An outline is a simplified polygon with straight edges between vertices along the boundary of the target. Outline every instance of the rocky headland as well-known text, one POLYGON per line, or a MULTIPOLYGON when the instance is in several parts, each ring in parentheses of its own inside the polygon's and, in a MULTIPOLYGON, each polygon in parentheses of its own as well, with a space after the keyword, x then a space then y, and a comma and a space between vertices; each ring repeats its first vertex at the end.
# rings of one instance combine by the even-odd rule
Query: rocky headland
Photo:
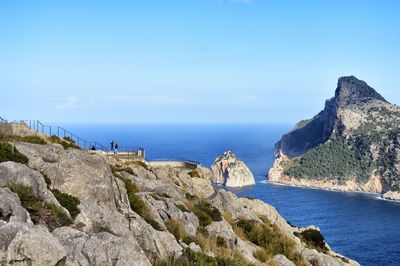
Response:
POLYGON ((241 187, 248 186, 256 184, 255 183, 254 177, 250 170, 243 161, 238 158, 233 152, 228 151, 223 154, 216 158, 216 159, 211 167, 213 174, 213 182, 216 184, 222 185, 226 187, 241 187))
POLYGON ((144 161, 121 160, 84 150, 55 137, 37 136, 26 136, 15 138, 4 137, 0 143, 0 265, 311 265, 357 265, 359 264, 332 251, 326 243, 317 227, 300 228, 289 225, 272 206, 255 199, 239 198, 232 193, 224 190, 215 190, 211 183, 213 175, 209 169, 200 167, 190 169, 164 166, 152 167, 144 161))
POLYGON ((389 103, 377 92, 363 81, 359 80, 353 76, 339 78, 334 98, 326 101, 324 110, 311 119, 299 122, 292 131, 284 135, 276 145, 276 160, 268 175, 269 182, 342 191, 358 191, 384 194, 392 199, 398 199, 397 194, 400 188, 400 107, 389 103))

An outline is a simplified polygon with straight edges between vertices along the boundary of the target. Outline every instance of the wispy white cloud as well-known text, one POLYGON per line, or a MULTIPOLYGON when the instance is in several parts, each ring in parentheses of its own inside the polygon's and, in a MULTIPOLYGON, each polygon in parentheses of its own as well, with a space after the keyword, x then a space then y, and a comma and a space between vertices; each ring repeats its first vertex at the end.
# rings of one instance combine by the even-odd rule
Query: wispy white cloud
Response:
POLYGON ((244 102, 253 102, 257 101, 258 97, 257 99, 257 96, 253 95, 244 95, 237 98, 237 100, 244 102))
POLYGON ((64 111, 62 110, 74 109, 76 108, 78 99, 74 96, 68 96, 62 103, 56 106, 56 109, 59 110, 64 111))
POLYGON ((118 97, 113 97, 107 101, 110 103, 115 104, 119 102, 120 103, 127 103, 141 105, 147 105, 168 106, 183 106, 189 104, 190 102, 189 100, 183 97, 177 96, 140 96, 124 97, 116 96, 118 97))
POLYGON ((91 107, 95 103, 95 99, 93 98, 89 98, 87 101, 83 102, 84 103, 80 106, 84 109, 87 109, 91 107))
POLYGON ((77 97, 73 96, 68 96, 68 97, 64 99, 64 101, 56 106, 56 109, 61 111, 79 109, 87 109, 91 107, 95 103, 95 99, 94 98, 90 98, 84 101, 80 101, 77 97))

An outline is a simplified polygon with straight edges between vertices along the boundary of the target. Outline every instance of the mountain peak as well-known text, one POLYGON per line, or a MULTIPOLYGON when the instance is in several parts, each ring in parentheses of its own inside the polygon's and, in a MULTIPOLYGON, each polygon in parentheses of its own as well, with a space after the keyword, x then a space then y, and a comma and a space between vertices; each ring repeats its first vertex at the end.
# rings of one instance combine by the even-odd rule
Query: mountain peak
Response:
POLYGON ((339 78, 337 88, 335 92, 335 97, 340 106, 344 106, 352 104, 374 100, 378 100, 380 101, 387 102, 383 97, 365 82, 356 78, 355 76, 347 76, 339 78))

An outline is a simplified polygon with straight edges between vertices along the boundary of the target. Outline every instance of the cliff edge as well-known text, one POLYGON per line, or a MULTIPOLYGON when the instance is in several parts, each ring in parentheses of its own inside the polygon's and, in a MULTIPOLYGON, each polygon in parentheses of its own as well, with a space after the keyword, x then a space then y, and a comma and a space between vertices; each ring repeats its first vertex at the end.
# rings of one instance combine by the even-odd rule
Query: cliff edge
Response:
POLYGON ((0 265, 191 265, 291 265, 358 265, 357 263, 332 251, 326 243, 318 228, 313 227, 305 228, 293 227, 286 222, 273 207, 258 200, 239 198, 232 193, 221 190, 215 191, 211 184, 211 171, 206 168, 151 167, 144 161, 118 160, 76 148, 48 142, 40 136, 31 136, 27 138, 0 142, 0 265))

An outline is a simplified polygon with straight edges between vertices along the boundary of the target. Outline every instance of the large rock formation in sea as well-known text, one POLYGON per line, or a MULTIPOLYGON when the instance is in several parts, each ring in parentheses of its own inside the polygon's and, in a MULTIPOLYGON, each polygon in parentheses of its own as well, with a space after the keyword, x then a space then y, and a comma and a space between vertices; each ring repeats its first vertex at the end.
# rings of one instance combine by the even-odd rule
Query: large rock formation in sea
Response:
POLYGON ((215 184, 220 184, 227 187, 240 187, 254 185, 255 183, 254 177, 250 170, 243 161, 238 158, 232 151, 228 151, 218 157, 217 157, 211 168, 213 172, 214 176, 213 180, 215 184))
POLYGON ((33 144, 25 141, 40 143, 36 136, 25 138, 19 138, 19 142, 0 142, 0 265, 175 265, 262 265, 268 263, 275 265, 357 265, 357 263, 334 252, 327 246, 317 227, 302 228, 290 226, 272 206, 255 199, 239 198, 232 193, 221 190, 215 191, 211 184, 212 173, 209 169, 201 167, 188 169, 165 166, 151 167, 143 161, 120 160, 74 148, 65 148, 59 144, 33 144))
POLYGON ((400 107, 389 103, 377 92, 366 83, 353 76, 339 78, 334 98, 326 101, 324 110, 311 119, 299 122, 292 131, 284 135, 276 145, 276 160, 267 178, 272 182, 347 191, 362 191, 382 193, 392 190, 399 191, 400 185, 400 107))

